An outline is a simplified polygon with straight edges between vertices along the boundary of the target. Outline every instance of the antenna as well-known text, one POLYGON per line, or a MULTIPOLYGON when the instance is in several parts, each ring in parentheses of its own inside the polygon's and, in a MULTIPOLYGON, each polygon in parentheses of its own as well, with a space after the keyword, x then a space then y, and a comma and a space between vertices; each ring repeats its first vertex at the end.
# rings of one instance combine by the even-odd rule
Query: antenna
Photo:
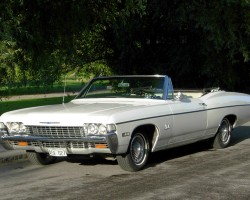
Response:
POLYGON ((63 105, 65 100, 66 86, 66 76, 65 74, 64 81, 64 89, 63 96, 62 103, 63 105))

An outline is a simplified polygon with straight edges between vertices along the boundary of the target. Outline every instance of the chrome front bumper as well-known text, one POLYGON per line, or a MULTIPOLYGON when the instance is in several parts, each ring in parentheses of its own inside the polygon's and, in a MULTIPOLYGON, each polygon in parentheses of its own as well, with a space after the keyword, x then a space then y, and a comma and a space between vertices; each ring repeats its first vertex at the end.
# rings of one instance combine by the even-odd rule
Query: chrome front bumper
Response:
POLYGON ((68 138, 53 138, 34 136, 9 136, 5 134, 1 137, 0 141, 5 148, 10 149, 30 150, 42 153, 48 153, 48 148, 63 149, 69 154, 90 154, 99 153, 116 154, 118 147, 118 139, 116 133, 110 133, 103 137, 68 138))

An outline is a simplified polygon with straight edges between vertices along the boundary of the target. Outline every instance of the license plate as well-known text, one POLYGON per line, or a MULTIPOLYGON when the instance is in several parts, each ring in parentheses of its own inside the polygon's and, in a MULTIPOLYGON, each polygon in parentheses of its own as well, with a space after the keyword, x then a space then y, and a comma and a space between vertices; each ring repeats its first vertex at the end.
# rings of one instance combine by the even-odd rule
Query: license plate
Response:
POLYGON ((49 155, 51 156, 62 157, 67 156, 66 150, 62 149, 60 149, 48 148, 49 155))

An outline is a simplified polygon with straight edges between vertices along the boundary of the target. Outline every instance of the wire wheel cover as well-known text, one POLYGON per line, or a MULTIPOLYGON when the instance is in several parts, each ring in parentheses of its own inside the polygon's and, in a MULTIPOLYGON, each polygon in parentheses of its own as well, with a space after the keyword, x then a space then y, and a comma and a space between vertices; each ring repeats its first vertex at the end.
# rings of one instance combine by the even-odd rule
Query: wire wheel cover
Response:
POLYGON ((223 120, 220 128, 220 137, 221 141, 223 144, 227 144, 229 142, 230 138, 230 133, 231 129, 230 131, 230 126, 228 122, 229 121, 223 120))
POLYGON ((147 146, 146 141, 143 135, 139 134, 138 134, 134 136, 131 142, 130 148, 130 152, 132 160, 133 160, 134 164, 138 165, 142 164, 147 156, 146 152, 147 150, 147 146))

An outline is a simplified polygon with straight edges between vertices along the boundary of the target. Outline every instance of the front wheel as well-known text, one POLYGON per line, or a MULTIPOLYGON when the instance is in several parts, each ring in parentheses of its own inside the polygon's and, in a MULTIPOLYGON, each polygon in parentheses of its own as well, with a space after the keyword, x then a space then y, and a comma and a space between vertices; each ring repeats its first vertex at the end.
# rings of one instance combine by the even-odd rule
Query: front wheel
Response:
POLYGON ((228 146, 230 142, 231 138, 231 127, 230 123, 228 119, 224 118, 221 123, 216 135, 213 142, 213 148, 218 149, 224 148, 228 146))
POLYGON ((141 169, 145 166, 148 159, 149 153, 150 148, 148 139, 144 134, 140 133, 137 133, 133 135, 130 142, 129 148, 127 153, 123 155, 117 155, 117 161, 120 167, 125 170, 128 171, 133 172, 137 171, 141 169))
POLYGON ((53 157, 46 153, 29 152, 28 152, 27 153, 28 158, 32 164, 39 165, 46 165, 54 163, 56 159, 56 157, 53 157))

